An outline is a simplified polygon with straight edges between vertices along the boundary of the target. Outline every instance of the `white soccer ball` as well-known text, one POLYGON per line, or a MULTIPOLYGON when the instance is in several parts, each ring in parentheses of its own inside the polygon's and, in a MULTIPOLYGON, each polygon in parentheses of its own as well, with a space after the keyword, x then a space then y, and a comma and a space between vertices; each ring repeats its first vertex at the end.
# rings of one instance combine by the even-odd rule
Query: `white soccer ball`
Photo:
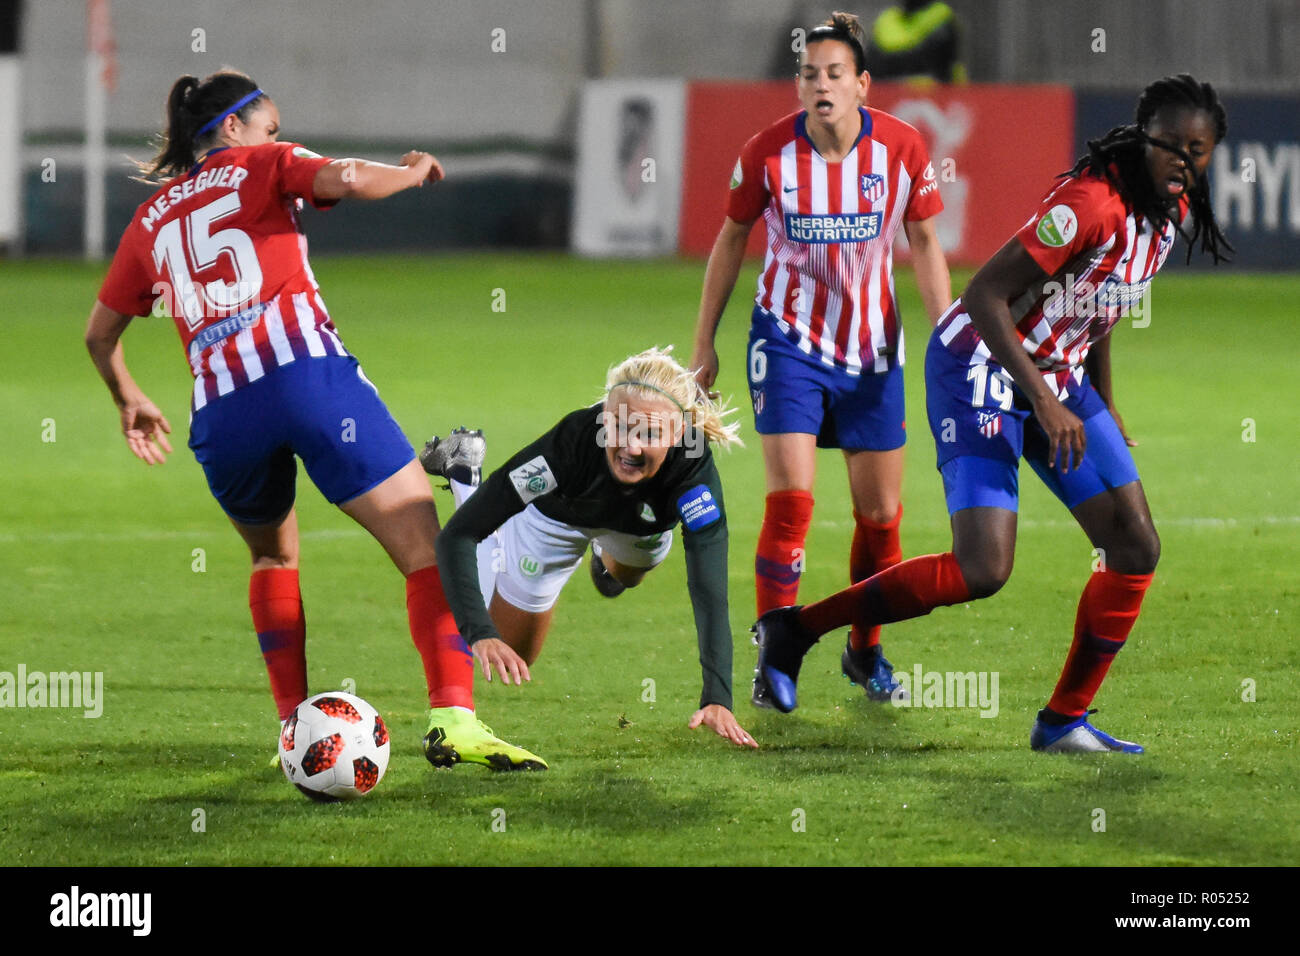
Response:
POLYGON ((288 780, 312 800, 327 802, 354 798, 373 789, 385 773, 390 753, 389 735, 383 720, 373 706, 356 696, 339 690, 316 695, 300 703, 283 727, 279 739, 281 766, 288 780))

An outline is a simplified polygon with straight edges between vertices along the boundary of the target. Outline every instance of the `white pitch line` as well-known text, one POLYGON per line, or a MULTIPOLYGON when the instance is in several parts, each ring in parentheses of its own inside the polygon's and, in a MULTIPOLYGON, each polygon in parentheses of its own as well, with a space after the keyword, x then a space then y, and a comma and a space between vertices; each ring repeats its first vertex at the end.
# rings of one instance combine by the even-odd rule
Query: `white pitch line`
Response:
MULTIPOLYGON (((75 531, 65 532, 0 532, 0 544, 14 544, 37 541, 51 544, 85 542, 148 541, 179 540, 193 541, 209 539, 215 535, 225 537, 231 533, 223 529, 180 531, 144 530, 112 532, 75 531)), ((1246 529, 1256 524, 1287 526, 1300 525, 1300 515, 1267 515, 1241 519, 1232 518, 1188 517, 1154 521, 1157 528, 1182 528, 1229 531, 1246 529)), ((367 531, 359 528, 300 530, 301 540, 333 540, 370 537, 367 531)), ((1048 520, 1022 518, 1018 523, 1018 529, 1044 529, 1053 530, 1077 528, 1075 521, 1058 519, 1048 520)), ((815 526, 821 528, 852 528, 852 524, 845 521, 816 521, 815 526)), ((942 526, 932 521, 919 521, 909 518, 906 524, 914 528, 936 528, 942 526)))

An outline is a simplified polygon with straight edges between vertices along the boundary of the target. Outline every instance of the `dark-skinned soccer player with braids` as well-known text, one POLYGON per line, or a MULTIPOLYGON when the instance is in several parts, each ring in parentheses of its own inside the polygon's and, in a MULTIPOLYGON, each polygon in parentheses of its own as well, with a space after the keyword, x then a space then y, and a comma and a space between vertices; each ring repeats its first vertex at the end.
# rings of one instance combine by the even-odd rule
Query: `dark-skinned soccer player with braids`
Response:
POLYGON ((1059 182, 1021 229, 976 273, 965 293, 941 317, 928 348, 925 371, 929 423, 935 436, 953 535, 953 551, 906 560, 816 604, 770 611, 755 626, 759 653, 755 682, 785 713, 796 708, 796 679, 804 655, 823 633, 851 624, 864 628, 927 615, 932 609, 994 595, 1011 575, 1016 537, 1020 456, 1065 505, 1105 560, 1091 576, 1080 599, 1072 644, 1056 688, 1031 729, 1030 744, 1035 751, 1142 753, 1141 745, 1109 736, 1089 723, 1089 705, 1133 626, 1161 550, 1142 485, 1113 405, 1109 331, 1143 296, 1178 236, 1219 262, 1232 250, 1214 219, 1206 173, 1214 147, 1226 134, 1226 115, 1213 88, 1183 73, 1153 82, 1139 98, 1135 121, 1088 143, 1089 151, 1059 182))

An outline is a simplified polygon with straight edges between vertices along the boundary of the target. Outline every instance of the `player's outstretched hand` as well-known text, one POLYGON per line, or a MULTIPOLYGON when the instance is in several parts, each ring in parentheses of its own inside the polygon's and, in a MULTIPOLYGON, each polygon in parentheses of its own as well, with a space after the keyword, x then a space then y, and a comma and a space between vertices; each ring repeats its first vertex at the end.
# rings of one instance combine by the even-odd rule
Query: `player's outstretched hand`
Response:
POLYGON ((426 152, 412 150, 402 156, 401 165, 415 169, 420 175, 419 185, 423 186, 424 182, 436 183, 444 178, 445 172, 440 162, 432 155, 426 152))
POLYGON ((740 726, 731 711, 721 705, 711 704, 695 712, 688 725, 689 729, 695 729, 702 724, 712 729, 720 736, 739 746, 746 746, 757 749, 758 745, 751 735, 740 726))
POLYGON ((500 639, 487 638, 476 641, 471 647, 475 657, 481 664, 484 676, 488 683, 492 681, 494 667, 503 683, 521 685, 523 681, 531 681, 527 664, 510 646, 500 639))
POLYGON ((697 346, 691 360, 689 367, 695 370, 695 378, 698 386, 703 393, 711 399, 719 398, 719 393, 711 390, 716 381, 719 370, 719 359, 715 348, 711 346, 706 348, 697 346))
POLYGON ((1080 467, 1086 447, 1086 433, 1081 420, 1053 397, 1034 406, 1034 413, 1049 441, 1049 467, 1056 468, 1063 473, 1080 467))
POLYGON ((165 453, 170 454, 173 450, 166 436, 172 431, 170 425, 157 406, 142 395, 138 400, 126 403, 121 410, 122 430, 129 448, 136 457, 150 465, 164 463, 166 459, 165 453))

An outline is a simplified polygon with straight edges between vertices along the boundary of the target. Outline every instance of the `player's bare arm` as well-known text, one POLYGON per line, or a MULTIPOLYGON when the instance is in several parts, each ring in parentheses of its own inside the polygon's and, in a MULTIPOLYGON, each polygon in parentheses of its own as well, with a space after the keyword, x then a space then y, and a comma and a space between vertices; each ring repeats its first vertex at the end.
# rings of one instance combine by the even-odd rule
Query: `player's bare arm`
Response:
POLYGON ((742 223, 726 217, 709 257, 704 282, 690 368, 697 370, 696 377, 701 388, 708 392, 716 381, 719 363, 714 343, 718 326, 739 274, 753 221, 742 223))
POLYGON ((943 313, 953 301, 949 269, 935 227, 935 216, 921 220, 904 222, 904 229, 908 239, 917 286, 932 327, 936 326, 943 313))
POLYGON ((428 152, 410 151, 402 157, 400 166, 352 158, 335 160, 324 166, 317 172, 313 181, 313 194, 319 200, 334 200, 346 198, 381 199, 409 188, 422 186, 426 182, 436 183, 444 177, 444 171, 439 161, 428 152))
POLYGON ((120 413, 122 430, 130 451, 147 464, 161 464, 172 449, 166 436, 171 430, 168 420, 137 385, 127 369, 120 339, 133 317, 117 312, 96 301, 89 318, 85 335, 85 343, 97 370, 107 386, 120 413))
POLYGON ((962 299, 973 324, 993 356, 1011 375, 1016 384, 1032 402, 1035 415, 1049 439, 1049 460, 1056 465, 1063 471, 1078 467, 1086 446, 1086 436, 1082 421, 1063 406, 1045 384, 1039 371, 1018 341, 1010 305, 1028 289, 1041 288, 1048 277, 1016 238, 1012 238, 974 276, 962 299))

